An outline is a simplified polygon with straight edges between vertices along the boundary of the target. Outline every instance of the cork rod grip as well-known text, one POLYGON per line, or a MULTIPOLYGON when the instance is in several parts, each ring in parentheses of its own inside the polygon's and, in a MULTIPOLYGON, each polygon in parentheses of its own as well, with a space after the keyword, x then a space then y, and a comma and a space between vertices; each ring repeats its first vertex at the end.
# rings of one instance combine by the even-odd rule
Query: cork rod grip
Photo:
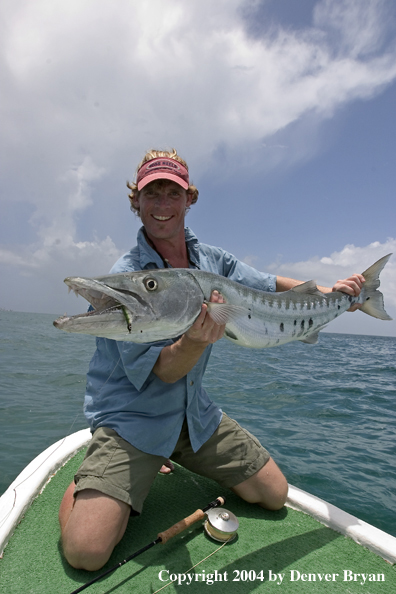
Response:
POLYGON ((161 538, 161 544, 165 544, 169 539, 175 536, 183 531, 191 525, 205 517, 205 513, 199 509, 194 512, 194 513, 180 521, 175 524, 171 527, 165 531, 158 534, 158 537, 161 538))

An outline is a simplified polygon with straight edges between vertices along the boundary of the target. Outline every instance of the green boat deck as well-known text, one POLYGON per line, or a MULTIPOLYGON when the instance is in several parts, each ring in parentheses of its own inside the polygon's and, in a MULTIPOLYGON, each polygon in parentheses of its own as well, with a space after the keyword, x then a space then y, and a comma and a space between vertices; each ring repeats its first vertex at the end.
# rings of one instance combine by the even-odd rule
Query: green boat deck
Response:
POLYGON ((286 507, 277 512, 270 512, 244 502, 229 491, 220 489, 216 483, 193 474, 178 466, 171 475, 158 475, 140 517, 131 517, 125 536, 116 548, 108 563, 101 571, 92 573, 71 568, 65 560, 62 554, 57 516, 60 500, 83 457, 83 450, 60 469, 46 487, 42 495, 36 498, 10 540, 0 561, 0 592, 7 594, 66 594, 71 592, 155 539, 158 534, 222 494, 228 499, 224 507, 236 515, 240 523, 237 539, 223 546, 206 535, 200 521, 165 544, 158 544, 118 569, 112 574, 84 590, 91 594, 124 594, 133 592, 153 594, 166 586, 161 592, 168 594, 176 592, 200 593, 210 586, 210 593, 242 594, 250 592, 313 593, 372 593, 389 594, 396 592, 396 567, 349 539, 322 525, 310 516, 286 507), (190 574, 191 580, 182 574, 203 560, 190 574), (168 582, 170 576, 178 579, 182 584, 168 582))

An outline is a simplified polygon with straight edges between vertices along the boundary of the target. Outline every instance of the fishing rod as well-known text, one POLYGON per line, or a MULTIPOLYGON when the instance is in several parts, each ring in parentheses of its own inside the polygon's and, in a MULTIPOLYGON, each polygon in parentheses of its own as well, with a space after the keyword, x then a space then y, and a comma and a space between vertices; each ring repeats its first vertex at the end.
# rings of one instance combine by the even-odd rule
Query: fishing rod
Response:
POLYGON ((160 532, 155 540, 150 543, 129 556, 109 569, 85 584, 70 593, 73 594, 77 594, 116 570, 128 562, 152 547, 159 543, 164 544, 170 539, 183 531, 194 523, 204 518, 207 512, 212 509, 222 505, 226 502, 224 497, 218 497, 204 508, 196 510, 194 513, 173 525, 173 526, 163 532, 160 532))

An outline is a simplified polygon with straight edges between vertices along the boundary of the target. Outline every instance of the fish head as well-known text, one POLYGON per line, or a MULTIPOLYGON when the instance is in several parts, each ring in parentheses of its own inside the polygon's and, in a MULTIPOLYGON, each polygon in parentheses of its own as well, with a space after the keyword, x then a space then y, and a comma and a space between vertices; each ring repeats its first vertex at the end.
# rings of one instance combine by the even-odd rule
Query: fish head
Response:
POLYGON ((76 277, 67 277, 64 282, 77 294, 84 297, 91 305, 91 311, 73 316, 62 316, 53 322, 56 327, 68 332, 88 334, 118 340, 142 343, 177 337, 184 333, 193 323, 201 311, 204 296, 199 284, 188 269, 166 269, 119 273, 94 278, 76 277))

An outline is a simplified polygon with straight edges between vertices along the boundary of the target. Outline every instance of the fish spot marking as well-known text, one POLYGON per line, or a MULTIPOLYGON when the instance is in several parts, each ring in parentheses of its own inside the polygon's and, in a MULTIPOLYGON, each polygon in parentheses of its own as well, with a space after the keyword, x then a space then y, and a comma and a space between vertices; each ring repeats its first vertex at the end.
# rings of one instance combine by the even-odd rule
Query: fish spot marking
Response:
POLYGON ((297 320, 294 320, 294 326, 298 325, 297 324, 297 320))
POLYGON ((301 323, 301 329, 303 329, 305 325, 305 320, 302 320, 301 323))
POLYGON ((284 323, 282 323, 284 322, 280 323, 280 331, 283 332, 284 332, 284 323))
POLYGON ((309 328, 311 328, 313 324, 313 321, 311 317, 309 320, 309 328))

